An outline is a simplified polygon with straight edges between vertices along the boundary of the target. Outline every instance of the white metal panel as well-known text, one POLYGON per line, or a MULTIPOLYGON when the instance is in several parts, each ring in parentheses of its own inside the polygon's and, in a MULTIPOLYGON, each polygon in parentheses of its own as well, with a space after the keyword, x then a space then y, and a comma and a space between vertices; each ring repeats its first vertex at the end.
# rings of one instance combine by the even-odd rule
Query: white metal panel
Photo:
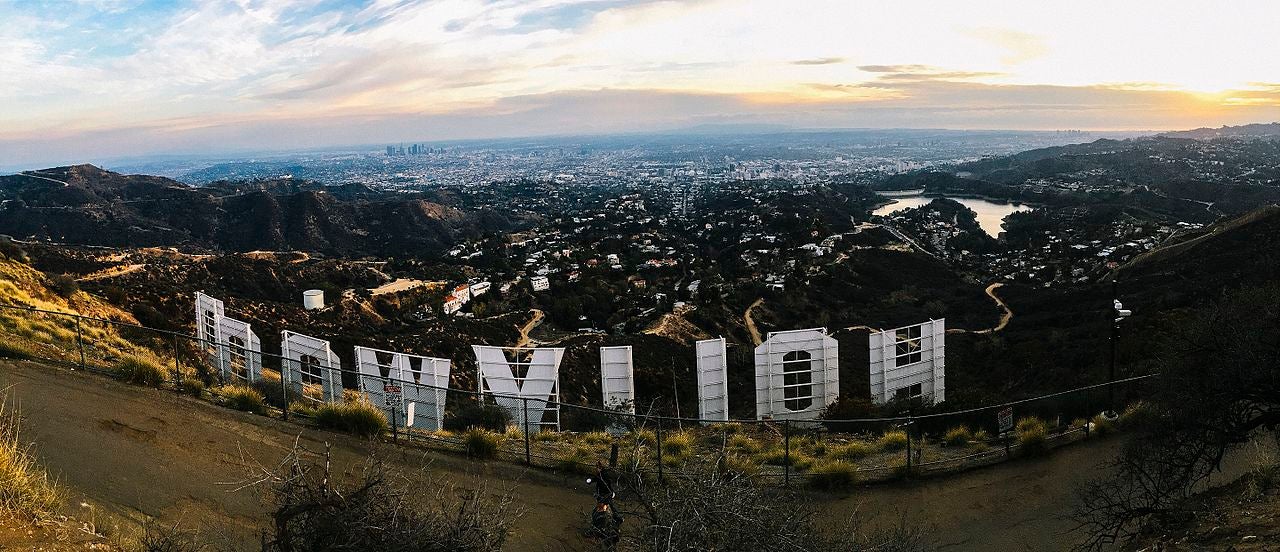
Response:
POLYGON ((559 430, 558 389, 558 369, 564 353, 564 348, 544 348, 522 349, 472 345, 480 375, 478 385, 481 392, 489 392, 499 406, 507 410, 516 424, 523 429, 526 405, 530 425, 553 425, 559 430), (507 360, 507 350, 519 357, 527 354, 529 360, 507 360), (554 421, 545 421, 546 411, 555 412, 554 421))
POLYGON ((724 421, 728 419, 727 357, 726 350, 726 342, 724 338, 697 341, 695 345, 698 389, 699 393, 699 419, 706 421, 724 421))
POLYGON ((922 397, 936 404, 945 401, 945 318, 919 324, 872 333, 869 339, 870 361, 870 386, 872 399, 879 404, 893 399, 899 389, 920 384, 922 397), (898 348, 901 343, 908 354, 900 354, 898 348), (918 350, 913 346, 918 343, 918 350))
POLYGON ((623 410, 635 414, 635 399, 633 358, 631 346, 600 347, 602 396, 605 408, 615 410, 623 410))
POLYGON ((770 332, 768 338, 755 349, 757 418, 808 420, 815 419, 826 406, 835 401, 839 394, 838 353, 838 342, 826 334, 825 328, 770 332))
POLYGON ((218 320, 225 315, 224 303, 220 300, 207 295, 202 292, 197 292, 195 298, 196 320, 196 335, 200 341, 200 347, 208 353, 215 364, 218 360, 218 353, 216 345, 219 341, 218 330, 218 320))
POLYGON ((260 338, 252 331, 250 323, 223 316, 218 319, 218 368, 224 383, 237 379, 251 383, 260 379, 262 360, 260 338))
POLYGON ((398 408, 399 416, 407 416, 409 412, 413 413, 412 427, 429 430, 442 430, 447 397, 447 389, 451 364, 449 359, 420 356, 356 346, 355 352, 361 387, 373 403, 381 408, 389 420, 392 415, 391 408, 386 402, 384 386, 391 384, 401 386, 402 401, 398 408))
POLYGON ((341 362, 333 352, 328 341, 296 333, 287 330, 282 332, 282 362, 286 365, 282 371, 293 390, 303 398, 315 398, 309 396, 309 392, 318 389, 324 402, 338 402, 342 397, 341 362))

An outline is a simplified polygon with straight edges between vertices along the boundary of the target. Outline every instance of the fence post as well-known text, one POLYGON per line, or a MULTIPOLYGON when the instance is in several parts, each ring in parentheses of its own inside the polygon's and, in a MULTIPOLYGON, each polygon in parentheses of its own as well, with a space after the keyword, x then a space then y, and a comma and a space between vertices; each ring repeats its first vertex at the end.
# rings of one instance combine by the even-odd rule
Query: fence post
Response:
POLYGON ((1085 403, 1086 405, 1084 419, 1084 433, 1086 438, 1090 436, 1090 427, 1092 418, 1091 405, 1091 390, 1087 389, 1084 391, 1085 397, 1085 403))
POLYGON ((657 457, 658 481, 660 484, 663 480, 663 457, 662 434, 662 428, 661 419, 659 418, 656 425, 656 437, 657 457))
POLYGON ((789 488, 792 459, 790 452, 790 420, 783 420, 784 434, 784 486, 789 488))
POLYGON ((525 456, 526 465, 531 465, 530 437, 529 432, 528 401, 528 397, 522 397, 522 413, 523 429, 525 456))
POLYGON ((286 358, 282 358, 281 361, 280 377, 282 392, 282 419, 286 421, 288 420, 289 410, 289 391, 287 383, 287 377, 288 369, 287 365, 290 359, 286 358))
POLYGON ((906 434, 907 440, 906 447, 905 478, 910 478, 912 471, 912 433, 913 419, 909 410, 907 414, 906 434))
POLYGON ((86 369, 86 361, 84 343, 81 327, 81 316, 75 316, 76 326, 76 333, 80 359, 80 369, 86 369))
POLYGON ((172 335, 172 350, 174 358, 174 369, 175 385, 180 394, 182 390, 182 375, 180 367, 178 336, 176 333, 172 335))

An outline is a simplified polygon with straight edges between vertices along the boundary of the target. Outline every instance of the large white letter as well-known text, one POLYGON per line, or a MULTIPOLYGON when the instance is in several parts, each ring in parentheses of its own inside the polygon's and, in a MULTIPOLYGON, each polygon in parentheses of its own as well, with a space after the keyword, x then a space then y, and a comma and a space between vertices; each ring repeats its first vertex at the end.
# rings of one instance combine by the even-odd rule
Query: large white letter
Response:
POLYGON ((558 368, 564 353, 564 348, 505 349, 500 347, 473 345, 473 350, 476 356, 479 373, 478 390, 492 394, 497 404, 509 412, 513 421, 523 430, 525 423, 524 415, 527 404, 528 423, 532 425, 553 425, 559 430, 559 408, 558 403, 558 368), (554 423, 543 421, 546 410, 552 410, 556 414, 554 423), (512 351, 517 359, 528 354, 528 360, 507 360, 507 351, 512 351))
POLYGON ((698 388, 699 392, 699 419, 706 421, 728 421, 727 357, 726 352, 726 342, 724 338, 700 340, 695 343, 698 388))
POLYGON ((838 371, 838 342, 826 334, 825 328, 768 333, 767 340, 755 349, 757 404, 757 418, 806 420, 813 419, 828 405, 836 400, 839 392, 838 371))
POLYGON ((871 333, 869 338, 870 358, 870 388, 873 402, 884 403, 895 398, 904 399, 921 398, 936 404, 945 401, 945 318, 911 326, 871 333))
POLYGON ((308 397, 308 391, 320 390, 323 402, 336 402, 342 399, 341 363, 327 341, 286 330, 282 332, 282 364, 282 374, 300 397, 308 397))

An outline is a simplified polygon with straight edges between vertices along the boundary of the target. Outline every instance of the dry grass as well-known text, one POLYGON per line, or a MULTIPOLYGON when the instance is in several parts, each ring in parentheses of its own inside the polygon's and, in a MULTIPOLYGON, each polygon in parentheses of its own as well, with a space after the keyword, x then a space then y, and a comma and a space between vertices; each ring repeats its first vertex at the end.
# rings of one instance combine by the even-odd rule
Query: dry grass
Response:
POLYGON ((969 428, 965 426, 958 426, 947 430, 944 436, 944 442, 950 446, 966 446, 973 439, 973 435, 969 428))
POLYGON ((488 430, 477 428, 472 428, 464 432, 463 437, 463 442, 466 453, 473 458, 488 459, 496 457, 499 449, 500 439, 500 435, 488 430))
POLYGON ((1047 448, 1047 440, 1048 430, 1044 421, 1036 417, 1027 417, 1019 420, 1016 425, 1015 431, 1020 451, 1024 454, 1030 455, 1043 453, 1047 448))
POLYGON ((357 401, 344 403, 325 403, 316 408, 314 416, 315 422, 321 427, 338 430, 366 437, 370 437, 380 435, 388 430, 389 424, 381 409, 366 401, 357 401))
POLYGON ((263 415, 266 411, 265 396, 255 388, 243 385, 224 385, 215 389, 214 393, 220 397, 224 405, 233 409, 263 415))
POLYGON ((160 360, 151 355, 145 354, 135 354, 124 357, 115 364, 113 371, 117 378, 133 384, 159 388, 169 377, 169 371, 162 365, 160 360))
POLYGON ((874 453, 876 449, 874 446, 868 443, 856 441, 851 442, 828 447, 827 456, 831 458, 849 461, 855 461, 866 457, 874 453))
POLYGON ((6 400, 0 398, 0 512, 30 521, 41 521, 53 516, 62 498, 61 492, 44 470, 37 465, 29 448, 20 441, 20 416, 9 407, 6 400))
POLYGON ((823 490, 844 490, 853 486, 859 480, 856 466, 849 462, 841 460, 829 460, 818 463, 809 470, 806 477, 811 487, 823 490))
POLYGON ((882 451, 891 452, 905 449, 908 441, 908 437, 905 431, 897 430, 885 432, 878 440, 877 445, 882 451))

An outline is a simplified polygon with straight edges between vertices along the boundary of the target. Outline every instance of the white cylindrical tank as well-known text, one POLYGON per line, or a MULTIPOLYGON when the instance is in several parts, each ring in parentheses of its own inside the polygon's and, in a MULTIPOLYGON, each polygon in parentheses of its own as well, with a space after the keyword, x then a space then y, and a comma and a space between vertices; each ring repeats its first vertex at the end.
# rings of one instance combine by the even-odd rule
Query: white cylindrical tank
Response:
POLYGON ((315 289, 303 291, 303 305, 306 310, 312 310, 319 309, 324 307, 324 295, 323 290, 315 289))

